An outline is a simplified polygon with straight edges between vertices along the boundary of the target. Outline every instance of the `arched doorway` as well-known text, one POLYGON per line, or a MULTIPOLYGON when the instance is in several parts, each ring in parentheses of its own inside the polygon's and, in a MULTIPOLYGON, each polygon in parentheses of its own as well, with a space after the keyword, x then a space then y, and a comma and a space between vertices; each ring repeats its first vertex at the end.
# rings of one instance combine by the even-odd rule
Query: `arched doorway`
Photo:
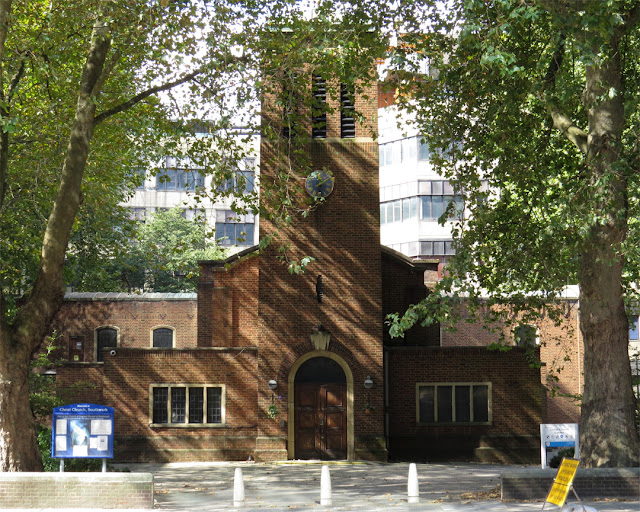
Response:
POLYGON ((301 459, 341 459, 352 458, 353 446, 353 421, 352 402, 353 380, 347 365, 344 361, 331 353, 317 350, 314 355, 308 354, 296 363, 291 371, 289 381, 290 405, 289 456, 301 459))

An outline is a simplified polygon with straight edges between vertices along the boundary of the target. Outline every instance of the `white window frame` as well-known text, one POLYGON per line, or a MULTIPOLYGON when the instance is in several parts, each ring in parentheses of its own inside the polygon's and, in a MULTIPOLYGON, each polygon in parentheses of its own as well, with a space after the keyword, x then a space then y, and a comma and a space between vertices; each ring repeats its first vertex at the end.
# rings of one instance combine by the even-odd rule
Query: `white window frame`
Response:
POLYGON ((149 427, 156 427, 187 428, 218 428, 226 426, 226 384, 220 384, 182 383, 155 383, 149 385, 149 427), (185 423, 174 423, 170 421, 171 417, 171 388, 203 388, 203 415, 204 423, 189 423, 189 392, 186 393, 185 416, 185 423), (207 423, 207 388, 217 388, 221 389, 221 423, 207 423), (154 407, 153 398, 155 388, 168 388, 167 409, 167 418, 170 420, 166 423, 154 423, 153 418, 154 407))
POLYGON ((492 416, 492 382, 440 382, 436 383, 430 382, 421 382, 416 384, 416 423, 419 425, 442 425, 453 426, 464 425, 475 426, 490 425, 493 423, 492 416), (473 421, 473 391, 471 388, 470 397, 470 415, 471 421, 465 422, 455 422, 455 386, 469 386, 473 389, 473 386, 487 386, 488 390, 487 405, 488 409, 487 422, 479 422, 473 421), (452 422, 438 422, 437 413, 438 413, 437 392, 437 387, 452 387, 452 398, 451 403, 452 411, 452 422), (420 387, 434 387, 434 422, 421 421, 420 414, 420 387))
POLYGON ((167 348, 158 347, 154 347, 154 332, 159 329, 168 329, 172 331, 172 348, 176 348, 176 329, 169 325, 158 325, 150 328, 150 348, 154 348, 160 350, 167 350, 167 348))

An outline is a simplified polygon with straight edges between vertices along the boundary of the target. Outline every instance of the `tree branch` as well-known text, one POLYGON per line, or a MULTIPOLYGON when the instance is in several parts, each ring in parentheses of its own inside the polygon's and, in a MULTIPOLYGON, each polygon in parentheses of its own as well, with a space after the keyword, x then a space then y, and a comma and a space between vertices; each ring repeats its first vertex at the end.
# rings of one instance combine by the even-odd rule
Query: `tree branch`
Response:
POLYGON ((547 103, 547 109, 551 116, 555 128, 561 132, 584 154, 586 154, 588 149, 587 140, 587 133, 576 125, 569 117, 557 110, 555 110, 551 104, 547 103))
POLYGON ((14 75, 11 81, 7 96, 7 103, 10 103, 13 96, 18 86, 21 79, 24 74, 25 66, 25 62, 22 58, 19 68, 14 75))
POLYGON ((146 90, 117 106, 103 112, 94 118, 94 126, 114 115, 129 109, 148 97, 162 91, 168 90, 185 83, 193 79, 204 71, 203 67, 180 78, 174 81, 163 84, 146 90))
POLYGON ((565 114, 561 111, 552 99, 552 92, 555 88, 557 74, 560 70, 564 59, 565 49, 565 36, 560 34, 557 45, 550 62, 542 82, 542 89, 538 96, 545 106, 551 117, 553 122, 553 126, 567 137, 583 154, 587 154, 587 135, 585 131, 581 129, 565 114))

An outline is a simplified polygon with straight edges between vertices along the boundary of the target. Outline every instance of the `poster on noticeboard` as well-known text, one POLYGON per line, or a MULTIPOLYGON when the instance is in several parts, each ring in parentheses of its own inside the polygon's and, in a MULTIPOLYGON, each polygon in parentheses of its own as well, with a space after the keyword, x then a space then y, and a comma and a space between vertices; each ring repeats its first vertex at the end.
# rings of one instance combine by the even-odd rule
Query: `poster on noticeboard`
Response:
POLYGON ((52 422, 52 435, 51 454, 53 458, 113 458, 114 422, 114 409, 106 406, 91 404, 72 404, 54 408, 52 422))

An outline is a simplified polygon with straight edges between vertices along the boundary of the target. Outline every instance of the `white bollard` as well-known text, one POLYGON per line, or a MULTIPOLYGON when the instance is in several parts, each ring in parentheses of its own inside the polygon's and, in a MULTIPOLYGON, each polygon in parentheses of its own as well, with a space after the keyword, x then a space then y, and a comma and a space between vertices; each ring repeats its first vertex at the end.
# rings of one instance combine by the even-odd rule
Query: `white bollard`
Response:
POLYGON ((332 495, 331 482, 329 470, 329 466, 323 465, 321 475, 321 483, 320 502, 321 506, 332 506, 332 495))
POLYGON ((243 478, 242 472, 241 468, 236 468, 234 478, 234 486, 233 507, 243 507, 244 505, 245 496, 243 478))
POLYGON ((419 503, 419 485, 418 481, 417 468, 415 463, 411 463, 409 467, 408 482, 408 503, 419 503))

